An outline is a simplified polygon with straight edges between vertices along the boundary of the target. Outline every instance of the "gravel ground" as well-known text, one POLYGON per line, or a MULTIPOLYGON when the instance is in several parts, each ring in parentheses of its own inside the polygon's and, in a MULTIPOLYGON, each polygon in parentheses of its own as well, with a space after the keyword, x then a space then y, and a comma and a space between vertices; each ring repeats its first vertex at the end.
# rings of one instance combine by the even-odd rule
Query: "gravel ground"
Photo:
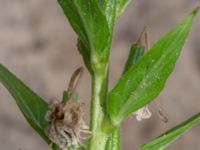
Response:
MULTIPOLYGON (((47 100, 54 98, 61 99, 62 90, 66 88, 69 78, 75 68, 83 64, 81 58, 76 49, 76 36, 70 27, 56 1, 57 0, 0 0, 0 63, 4 64, 25 82, 29 86, 47 100)), ((164 90, 159 97, 164 106, 170 123, 164 124, 158 119, 154 105, 150 106, 154 116, 149 120, 141 122, 137 122, 134 118, 130 118, 123 124, 122 135, 123 135, 122 146, 124 150, 132 150, 156 136, 186 119, 200 110, 200 41, 200 33, 199 29, 200 23, 200 16, 198 16, 190 36, 183 50, 175 70, 169 79, 164 90)), ((170 0, 166 1, 154 0, 135 0, 130 5, 125 13, 119 20, 116 27, 111 57, 110 89, 115 84, 121 72, 131 44, 135 42, 144 25, 149 26, 151 35, 151 42, 153 43, 162 35, 172 27, 192 9, 200 3, 200 0, 170 0)), ((49 148, 26 122, 9 93, 0 85, 0 150, 48 150, 49 148)), ((200 132, 200 125, 185 134, 171 146, 166 150, 200 150, 199 136, 200 132)), ((89 75, 86 71, 78 91, 80 96, 86 104, 86 119, 88 122, 89 111, 90 83, 89 75)))

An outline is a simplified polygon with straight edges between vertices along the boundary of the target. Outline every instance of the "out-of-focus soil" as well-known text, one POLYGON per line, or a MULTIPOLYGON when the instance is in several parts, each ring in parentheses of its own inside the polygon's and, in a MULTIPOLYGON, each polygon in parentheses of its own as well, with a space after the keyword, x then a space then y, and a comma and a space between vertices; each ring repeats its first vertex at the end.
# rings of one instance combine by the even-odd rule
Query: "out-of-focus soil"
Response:
MULTIPOLYGON (((76 48, 76 35, 72 30, 56 0, 0 0, 0 63, 5 65, 40 95, 47 100, 54 98, 61 100, 62 90, 66 88, 70 77, 75 68, 83 64, 80 56, 76 48)), ((175 70, 169 79, 164 90, 159 97, 162 102, 170 122, 166 124, 158 119, 154 105, 150 106, 154 116, 150 119, 142 122, 137 122, 134 117, 127 119, 123 125, 122 133, 123 137, 122 143, 122 149, 127 150, 133 150, 163 132, 188 118, 200 110, 200 32, 199 28, 200 24, 200 15, 196 20, 189 38, 183 50, 175 70)), ((170 0, 166 1, 154 0, 135 0, 130 4, 125 13, 119 20, 116 27, 111 55, 110 76, 110 89, 115 84, 121 72, 131 44, 135 42, 144 25, 149 26, 151 35, 151 42, 153 43, 162 35, 178 22, 191 10, 199 4, 200 0, 170 0)), ((33 130, 28 124, 22 116, 13 99, 4 87, 0 85, 0 150, 15 150, 19 149, 30 150, 48 150, 49 148, 33 130)), ((194 128, 185 134, 177 141, 167 148, 169 150, 200 150, 200 145, 199 141, 200 135, 200 126, 194 128)), ((89 121, 90 80, 89 75, 86 71, 78 91, 81 98, 86 104, 86 120, 89 121)))

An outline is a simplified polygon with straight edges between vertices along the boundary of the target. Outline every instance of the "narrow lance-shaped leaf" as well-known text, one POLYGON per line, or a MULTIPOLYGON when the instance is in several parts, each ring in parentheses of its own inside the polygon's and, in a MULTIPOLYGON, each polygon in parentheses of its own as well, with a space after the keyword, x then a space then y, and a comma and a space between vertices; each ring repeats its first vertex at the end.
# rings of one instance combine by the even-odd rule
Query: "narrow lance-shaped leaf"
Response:
MULTIPOLYGON (((131 46, 127 61, 126 62, 124 68, 123 74, 130 69, 131 66, 136 64, 142 57, 144 55, 145 43, 147 41, 143 40, 145 39, 146 30, 144 30, 141 34, 137 42, 131 46)), ((107 142, 106 149, 107 150, 120 150, 121 136, 120 129, 118 128, 116 129, 114 129, 116 130, 112 132, 107 142)))
MULTIPOLYGON (((123 73, 127 72, 131 67, 132 66, 136 64, 141 59, 144 54, 144 52, 148 50, 150 45, 149 44, 149 36, 147 27, 145 26, 136 43, 137 44, 132 45, 129 54, 127 61, 125 65, 123 73)), ((147 119, 151 117, 151 113, 148 108, 148 106, 145 106, 139 109, 135 112, 133 113, 136 117, 137 120, 140 121, 144 119, 147 119)))
MULTIPOLYGON (((131 49, 129 54, 128 59, 125 65, 123 73, 124 73, 133 65, 138 62, 141 57, 143 56, 144 52, 144 46, 137 44, 135 44, 131 46, 131 49)), ((120 150, 120 145, 121 139, 120 141, 121 136, 120 129, 116 129, 116 130, 112 132, 107 142, 106 149, 107 150, 120 150)))
POLYGON ((78 34, 79 38, 87 51, 86 52, 82 51, 81 50, 81 54, 86 53, 83 55, 88 55, 83 57, 87 59, 84 59, 85 62, 90 57, 92 62, 93 60, 93 63, 107 63, 109 55, 108 47, 111 45, 109 45, 110 39, 110 34, 109 29, 105 15, 104 15, 99 7, 97 1, 91 0, 87 0, 87 2, 84 0, 58 0, 59 3, 63 9, 65 14, 67 17, 71 25, 77 34, 78 34))
POLYGON ((0 63, 0 81, 7 89, 10 93, 12 95, 21 111, 27 120, 30 124, 43 138, 46 142, 50 143, 50 142, 47 136, 45 135, 44 130, 46 126, 45 115, 48 109, 48 104, 40 97, 29 88, 21 81, 14 75, 2 65, 0 63))
MULTIPOLYGON (((144 52, 144 46, 137 44, 135 44, 131 46, 131 49, 129 54, 128 59, 124 68, 123 74, 124 73, 133 65, 138 62, 141 57, 143 56, 144 52)), ((107 150, 120 150, 121 136, 120 129, 114 129, 116 130, 112 132, 107 142, 106 149, 107 150)))
POLYGON ((171 129, 165 133, 154 139, 150 142, 144 145, 137 150, 163 150, 165 148, 179 137, 189 129, 194 126, 200 123, 200 113, 197 114, 184 122, 181 124, 177 126, 172 129, 171 129))
POLYGON ((194 19, 197 13, 199 8, 193 11, 178 25, 168 33, 159 40, 136 65, 132 66, 120 79, 116 85, 109 94, 108 105, 108 111, 112 120, 115 125, 119 125, 119 123, 131 113, 135 111, 149 103, 159 95, 165 84, 166 80, 173 70, 175 66, 176 60, 178 59, 181 49, 185 42, 187 38, 194 19))

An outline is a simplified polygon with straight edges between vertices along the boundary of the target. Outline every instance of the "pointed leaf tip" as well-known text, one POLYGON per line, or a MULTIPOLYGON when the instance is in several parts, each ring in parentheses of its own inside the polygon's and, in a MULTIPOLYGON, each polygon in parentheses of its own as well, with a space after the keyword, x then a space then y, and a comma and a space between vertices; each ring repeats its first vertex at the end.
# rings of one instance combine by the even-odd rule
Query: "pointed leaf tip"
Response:
POLYGON ((108 107, 108 111, 114 125, 118 125, 129 115, 139 109, 146 105, 152 101, 158 96, 165 86, 167 79, 174 69, 176 62, 179 57, 182 48, 188 36, 195 17, 200 7, 198 7, 189 14, 189 15, 173 28, 156 42, 152 48, 139 60, 137 64, 131 67, 126 73, 122 75, 118 82, 109 94, 108 107))

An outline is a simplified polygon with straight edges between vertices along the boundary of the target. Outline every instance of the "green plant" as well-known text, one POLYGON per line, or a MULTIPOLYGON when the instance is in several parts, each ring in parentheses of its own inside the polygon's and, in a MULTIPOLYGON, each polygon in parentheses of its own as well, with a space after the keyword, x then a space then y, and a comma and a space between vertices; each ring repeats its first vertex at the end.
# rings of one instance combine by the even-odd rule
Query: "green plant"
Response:
MULTIPOLYGON (((79 51, 83 58, 85 65, 91 74, 92 82, 91 111, 91 119, 90 126, 91 136, 86 142, 85 146, 72 146, 64 149, 113 150, 120 150, 120 124, 129 116, 134 112, 144 107, 155 99, 164 87, 166 80, 173 70, 182 48, 187 38, 194 19, 200 7, 195 9, 181 22, 165 35, 158 40, 146 54, 144 52, 148 46, 142 41, 147 41, 146 36, 141 35, 140 39, 136 44, 132 45, 130 51, 127 62, 124 68, 124 71, 119 80, 110 92, 107 87, 108 84, 109 58, 113 31, 116 19, 122 14, 129 1, 129 0, 71 0, 58 0, 58 1, 69 21, 72 27, 78 36, 78 42, 77 46, 79 51)), ((59 149, 60 145, 52 140, 45 134, 45 130, 49 123, 45 118, 45 116, 49 109, 48 104, 1 64, 0 65, 0 81, 8 90, 12 95, 23 114, 32 127, 33 127, 47 143, 52 145, 53 150, 59 149)), ((139 148, 139 150, 158 150, 163 149, 167 146, 188 129, 200 122, 200 113, 198 113, 191 118, 139 148)), ((73 99, 73 91, 79 79, 80 69, 72 78, 71 83, 68 90, 64 92, 63 102, 53 107, 56 118, 57 112, 64 107, 62 106, 67 104, 66 99, 73 99)), ((65 140, 70 141, 71 135, 66 134, 65 140)), ((70 109, 75 110, 74 104, 70 109)))

